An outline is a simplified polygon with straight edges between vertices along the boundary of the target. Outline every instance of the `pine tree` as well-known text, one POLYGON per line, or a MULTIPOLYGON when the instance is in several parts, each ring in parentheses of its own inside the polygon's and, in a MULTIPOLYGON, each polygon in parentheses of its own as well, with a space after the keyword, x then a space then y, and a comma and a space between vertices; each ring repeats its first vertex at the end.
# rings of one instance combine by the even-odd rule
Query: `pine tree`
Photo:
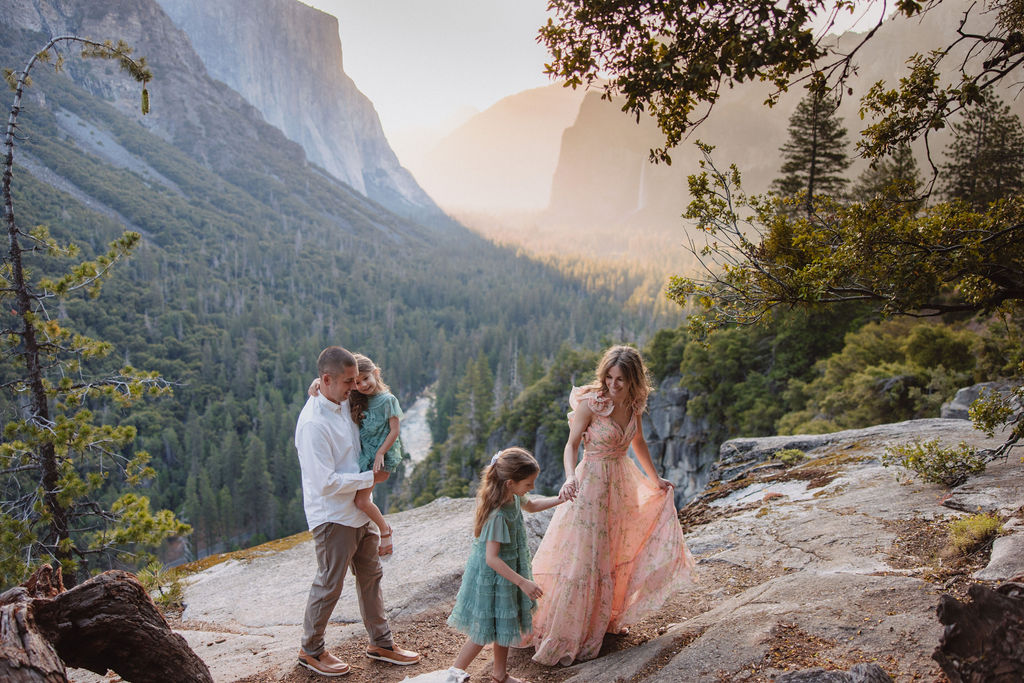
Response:
POLYGON ((844 174, 851 162, 846 152, 846 129, 836 114, 836 102, 817 91, 811 91, 801 100, 789 121, 789 140, 779 149, 785 160, 780 170, 781 176, 772 183, 772 190, 785 197, 794 197, 804 193, 803 206, 809 217, 812 213, 814 197, 821 195, 844 196, 848 181, 844 174))
POLYGON ((15 93, 5 134, 2 185, 3 222, 9 240, 0 262, 0 307, 10 312, 0 336, 0 388, 13 410, 5 414, 0 454, 0 589, 19 582, 36 563, 50 559, 59 565, 68 584, 89 573, 91 562, 107 562, 114 556, 147 560, 148 551, 172 535, 191 532, 167 510, 151 512, 149 498, 128 491, 114 498, 107 479, 112 472, 132 487, 156 476, 146 451, 130 449, 137 433, 133 425, 104 423, 90 410, 109 401, 128 407, 147 394, 168 394, 169 386, 154 373, 139 371, 126 364, 118 370, 105 370, 100 360, 111 355, 112 345, 74 332, 68 319, 52 317, 50 311, 61 311, 64 302, 81 293, 98 296, 103 278, 141 241, 138 232, 126 232, 95 259, 78 263, 68 262, 79 253, 75 244, 59 244, 42 225, 27 230, 16 217, 12 195, 13 168, 21 101, 33 67, 56 56, 55 68, 62 68, 64 57, 56 48, 59 44, 82 46, 82 56, 114 60, 142 85, 142 111, 148 113, 148 94, 144 84, 153 77, 144 60, 131 57, 131 48, 124 44, 101 43, 73 36, 61 36, 51 39, 18 73, 5 69, 6 80, 15 93), (47 260, 53 267, 55 278, 39 274, 47 260))
POLYGON ((904 144, 896 148, 892 155, 875 160, 863 171, 851 193, 853 199, 860 202, 867 202, 877 199, 906 203, 907 213, 914 213, 924 204, 920 196, 923 184, 913 152, 909 145, 904 144))
MULTIPOLYGON (((200 527, 204 550, 208 554, 218 539, 222 538, 221 529, 220 515, 217 495, 206 469, 200 469, 199 474, 198 489, 200 504, 200 527)), ((196 548, 197 556, 201 556, 199 543, 197 539, 196 548)))
POLYGON ((183 505, 183 518, 193 527, 193 536, 191 546, 191 556, 187 559, 191 560, 198 557, 199 541, 206 534, 201 522, 202 516, 202 507, 199 489, 198 461, 193 460, 186 482, 185 491, 185 499, 183 505))
POLYGON ((948 161, 942 165, 943 175, 942 193, 946 198, 963 200, 977 210, 985 210, 992 201, 1020 194, 1024 189, 1024 129, 1020 120, 996 94, 987 93, 978 104, 966 110, 962 120, 952 125, 954 138, 946 154, 948 161))
POLYGON ((241 523, 245 532, 252 532, 272 539, 275 529, 275 503, 273 495, 273 485, 267 467, 266 448, 257 436, 250 436, 247 441, 237 496, 241 514, 241 523))

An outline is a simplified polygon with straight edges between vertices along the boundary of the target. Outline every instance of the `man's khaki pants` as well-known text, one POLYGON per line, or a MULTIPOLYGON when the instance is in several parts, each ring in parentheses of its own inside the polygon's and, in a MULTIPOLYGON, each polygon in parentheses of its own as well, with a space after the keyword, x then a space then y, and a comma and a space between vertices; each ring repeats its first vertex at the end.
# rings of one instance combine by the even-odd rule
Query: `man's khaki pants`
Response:
POLYGON ((346 573, 351 565, 357 584, 357 592, 361 616, 373 646, 393 648, 392 634, 386 618, 380 585, 382 573, 378 552, 379 537, 370 530, 370 522, 358 528, 332 523, 323 523, 312 531, 318 566, 318 572, 310 590, 303 625, 302 649, 307 655, 318 656, 325 650, 324 635, 327 623, 341 594, 346 573))

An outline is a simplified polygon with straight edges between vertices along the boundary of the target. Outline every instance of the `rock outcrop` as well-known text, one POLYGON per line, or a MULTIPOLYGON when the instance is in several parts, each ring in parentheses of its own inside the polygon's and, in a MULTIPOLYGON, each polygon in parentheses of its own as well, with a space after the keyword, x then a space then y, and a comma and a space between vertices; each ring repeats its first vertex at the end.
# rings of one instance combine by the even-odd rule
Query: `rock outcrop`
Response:
POLYGON ((687 412, 687 403, 692 396, 688 389, 680 386, 680 378, 675 374, 664 379, 650 397, 647 411, 643 417, 644 432, 655 468, 676 485, 676 504, 680 507, 701 492, 712 476, 712 469, 717 456, 717 449, 709 434, 709 426, 705 418, 696 418, 687 412))
POLYGON ((998 393, 1008 397, 1017 385, 1006 381, 993 381, 980 383, 959 389, 954 396, 952 400, 942 405, 940 414, 942 418, 961 419, 970 419, 969 410, 972 403, 984 394, 998 393))
MULTIPOLYGON (((858 680, 879 671, 865 665, 874 662, 897 680, 932 679, 940 673, 931 656, 944 630, 934 614, 941 593, 966 576, 951 570, 950 559, 914 543, 943 538, 945 523, 961 513, 941 504, 950 494, 939 486, 909 480, 878 461, 886 445, 916 438, 989 445, 992 441, 962 420, 924 420, 814 437, 776 437, 725 443, 722 449, 762 454, 782 445, 804 444, 808 459, 787 470, 747 468, 747 473, 683 510, 688 542, 698 562, 698 583, 673 597, 650 626, 633 629, 653 634, 594 660, 564 670, 571 682, 599 683, 642 678, 649 682, 761 680, 823 667, 831 677, 810 680, 858 680)), ((292 668, 304 600, 316 566, 310 540, 286 550, 260 552, 207 569, 189 579, 181 633, 207 662, 217 681, 245 675, 286 676, 292 668)), ((423 612, 444 613, 451 606, 469 548, 473 501, 441 499, 426 506, 388 516, 397 530, 395 553, 385 566, 384 593, 395 624, 423 612)), ((996 462, 981 476, 951 494, 986 495, 992 507, 1010 517, 1008 539, 1023 537, 1024 474, 1016 462, 996 462)), ((436 616, 427 629, 435 644, 424 664, 405 671, 387 671, 390 681, 450 666, 453 656, 440 643, 462 641, 436 616)), ((328 632, 328 643, 363 635, 355 599, 347 585, 328 632)), ((1024 573, 1024 554, 1019 553, 985 569, 994 581, 1024 573)), ((546 520, 528 516, 534 546, 546 520)), ((529 660, 520 657, 516 674, 530 678, 529 660)))
POLYGON ((349 186, 400 215, 441 215, 439 210, 406 169, 402 167, 386 139, 373 104, 360 91, 344 71, 337 18, 295 0, 157 0, 179 28, 184 30, 212 76, 223 81, 253 104, 270 123, 303 147, 309 159, 349 186))

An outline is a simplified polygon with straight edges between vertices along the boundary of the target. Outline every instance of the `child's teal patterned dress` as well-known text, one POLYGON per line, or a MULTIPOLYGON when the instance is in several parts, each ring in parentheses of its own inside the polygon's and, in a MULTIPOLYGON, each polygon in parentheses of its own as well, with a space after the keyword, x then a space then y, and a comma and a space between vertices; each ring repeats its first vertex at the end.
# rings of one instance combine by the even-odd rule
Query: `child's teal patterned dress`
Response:
POLYGON ((532 613, 537 603, 532 600, 512 582, 498 575, 486 562, 486 545, 489 540, 500 543, 499 556, 512 570, 525 578, 532 580, 531 561, 521 509, 521 499, 517 495, 511 502, 492 512, 472 546, 454 608, 448 620, 449 625, 468 636, 473 642, 482 645, 493 643, 503 646, 517 646, 532 628, 532 613))
MULTIPOLYGON (((401 418, 403 414, 397 398, 389 392, 382 392, 367 397, 367 405, 360 427, 360 441, 361 447, 359 466, 361 471, 372 470, 377 450, 390 432, 389 420, 392 416, 401 418)), ((383 468, 389 472, 395 472, 401 462, 409 457, 399 436, 385 455, 383 468)))

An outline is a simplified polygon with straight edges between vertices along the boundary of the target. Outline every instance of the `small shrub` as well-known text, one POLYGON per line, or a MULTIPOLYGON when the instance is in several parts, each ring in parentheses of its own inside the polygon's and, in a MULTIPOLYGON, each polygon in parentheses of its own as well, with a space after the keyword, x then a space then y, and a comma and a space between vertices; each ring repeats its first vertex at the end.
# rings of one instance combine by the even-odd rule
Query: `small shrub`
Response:
POLYGON ((165 570, 158 561, 154 561, 138 572, 136 577, 153 599, 158 606, 165 609, 181 609, 183 602, 183 588, 176 572, 172 570, 165 570))
POLYGON ((949 526, 949 534, 950 544, 962 555, 968 555, 981 548, 991 541, 1003 531, 1003 526, 998 516, 981 513, 954 520, 949 526))
POLYGON ((976 448, 962 442, 956 447, 940 447, 938 438, 928 441, 887 447, 881 459, 883 466, 898 465, 912 471, 924 480, 943 485, 950 488, 960 484, 967 480, 969 476, 983 472, 986 466, 984 458, 978 455, 976 448))
POLYGON ((804 451, 797 449, 782 449, 772 454, 772 459, 780 461, 787 466, 791 466, 804 459, 806 455, 804 451))

